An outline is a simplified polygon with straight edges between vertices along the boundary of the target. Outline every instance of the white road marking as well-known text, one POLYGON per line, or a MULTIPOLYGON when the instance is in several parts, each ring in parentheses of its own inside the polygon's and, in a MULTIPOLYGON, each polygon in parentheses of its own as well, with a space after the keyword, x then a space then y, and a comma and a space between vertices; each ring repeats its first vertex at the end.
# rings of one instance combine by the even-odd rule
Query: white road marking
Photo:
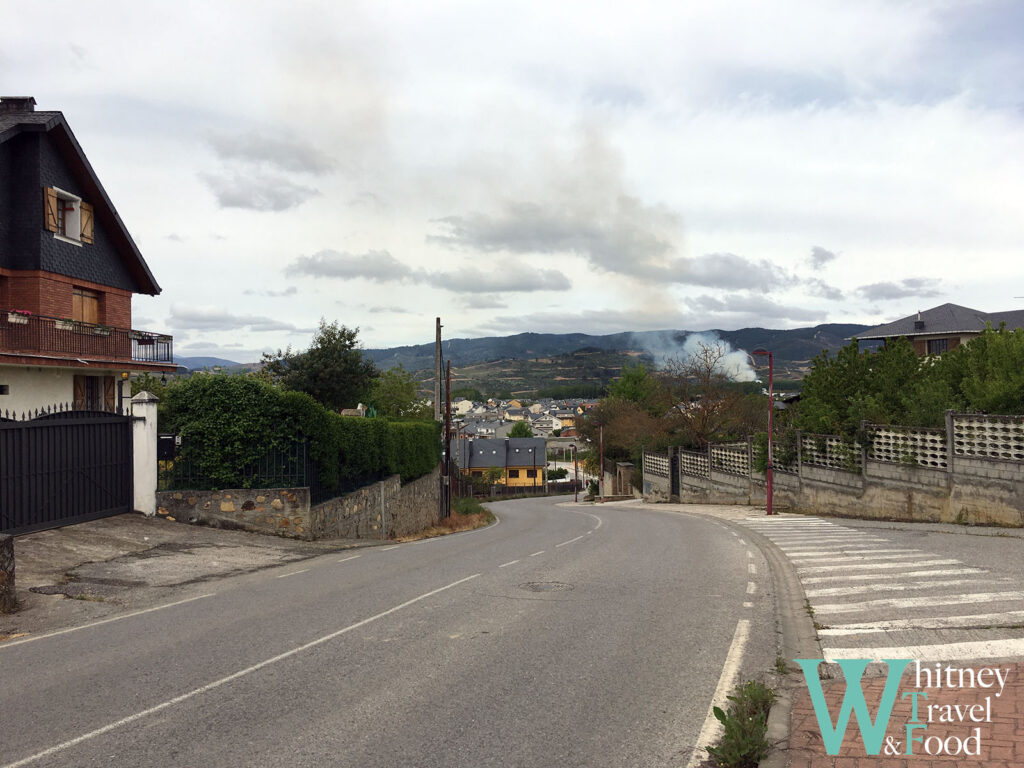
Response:
POLYGON ((504 568, 515 564, 521 561, 517 559, 503 564, 498 566, 500 568, 504 568))
POLYGON ((748 573, 751 575, 756 575, 756 567, 754 563, 748 563, 748 573))
POLYGON ((585 537, 581 535, 574 538, 564 542, 555 545, 556 549, 557 548, 568 545, 585 537))
POLYGON ((0 650, 22 644, 40 640, 125 619, 157 611, 213 596, 216 593, 208 593, 193 597, 146 609, 104 619, 78 626, 63 629, 36 636, 4 642, 0 642, 0 650))
POLYGON ((285 574, 279 575, 275 578, 281 579, 285 578, 302 573, 307 572, 311 569, 307 568, 299 570, 285 574))
POLYGON ((941 629, 962 627, 1004 625, 1024 623, 1024 611, 1007 611, 1009 612, 905 619, 836 625, 818 631, 819 636, 838 636, 921 629, 941 629))
POLYGON ((302 645, 190 691, 97 729, 60 743, 35 754, 12 763, 8 763, 0 768, 19 768, 51 755, 64 751, 81 743, 129 724, 241 678, 354 630, 405 608, 427 598, 469 581, 481 575, 477 573, 426 593, 379 613, 302 645))
MULTIPOLYGON (((961 575, 986 573, 985 569, 969 567, 957 568, 931 570, 919 570, 899 574, 900 578, 961 575)), ((879 574, 870 573, 866 574, 838 574, 827 576, 810 577, 801 579, 802 583, 807 584, 830 582, 841 580, 849 581, 877 579, 879 574)))
POLYGON ((834 614, 839 613, 849 613, 880 608, 920 608, 943 605, 952 605, 1002 601, 1014 601, 1024 599, 1024 591, 1009 591, 1005 592, 978 593, 941 596, 930 596, 911 598, 882 599, 853 603, 823 604, 814 606, 814 610, 818 613, 834 614))
POLYGON ((749 558, 753 558, 753 554, 752 551, 748 550, 747 553, 747 557, 749 558))
POLYGON ((749 635, 750 625, 749 620, 743 619, 738 622, 723 668, 704 722, 700 731, 692 754, 686 768, 693 768, 703 762, 708 755, 704 747, 714 744, 722 734, 722 726, 713 713, 714 707, 724 707, 727 702, 726 698, 735 687, 745 646, 749 635))
POLYGON ((887 562, 879 563, 838 563, 831 565, 798 565, 798 571, 801 573, 822 572, 842 570, 858 570, 871 569, 882 570, 916 568, 927 565, 962 565, 961 561, 954 559, 939 559, 937 560, 923 560, 910 563, 891 563, 887 562))
POLYGON ((398 548, 402 545, 393 545, 389 546, 380 548, 380 551, 390 551, 398 548))
POLYGON ((805 590, 805 594, 808 598, 813 597, 838 596, 861 594, 869 592, 912 591, 941 587, 959 585, 974 586, 992 586, 992 579, 984 582, 965 582, 962 578, 952 580, 916 581, 896 584, 891 581, 886 582, 839 587, 830 587, 805 590))
POLYGON ((926 557, 935 557, 926 553, 903 552, 905 553, 887 553, 879 554, 869 553, 865 554, 857 553, 835 553, 824 555, 817 554, 811 555, 786 555, 799 566, 809 563, 821 561, 831 562, 878 561, 902 560, 907 561, 916 554, 926 557))
POLYGON ((347 561, 359 558, 362 555, 356 555, 348 557, 337 560, 338 563, 347 562, 347 561))
POLYGON ((540 551, 530 554, 529 557, 534 557, 545 553, 545 549, 540 551))
POLYGON ((744 602, 743 605, 744 608, 752 608, 754 607, 754 603, 752 602, 744 602))
POLYGON ((739 543, 742 545, 746 546, 746 542, 744 539, 740 538, 739 543))
POLYGON ((752 582, 748 582, 746 590, 746 594, 755 594, 756 590, 756 583, 752 582))
POLYGON ((942 644, 863 648, 823 648, 823 655, 826 661, 857 658, 891 659, 896 658, 941 659, 945 661, 1016 657, 1024 656, 1024 638, 976 641, 942 644))
POLYGON ((792 550, 784 548, 781 550, 791 559, 805 559, 814 557, 833 556, 841 554, 850 555, 868 555, 895 554, 906 555, 923 552, 917 549, 885 549, 869 547, 841 547, 833 549, 792 550))

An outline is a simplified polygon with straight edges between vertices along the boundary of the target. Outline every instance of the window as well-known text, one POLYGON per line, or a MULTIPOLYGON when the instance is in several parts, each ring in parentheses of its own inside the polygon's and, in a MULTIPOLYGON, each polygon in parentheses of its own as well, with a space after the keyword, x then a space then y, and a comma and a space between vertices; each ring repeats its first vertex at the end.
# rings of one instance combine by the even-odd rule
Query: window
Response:
POLYGON ((944 339, 934 339, 928 340, 927 345, 928 355, 939 355, 947 351, 948 347, 948 339, 942 338, 944 339))
POLYGON ((519 471, 520 470, 517 469, 513 470, 509 470, 508 473, 509 478, 519 478, 519 471))
POLYGON ((93 211, 92 206, 77 196, 54 187, 49 187, 44 190, 44 225, 46 230, 53 232, 55 237, 78 244, 86 243, 91 244, 94 238, 93 211))
POLYGON ((526 470, 526 474, 527 478, 536 478, 537 476, 537 471, 532 469, 530 470, 526 470))
POLYGON ((72 320, 83 323, 96 324, 100 324, 100 295, 96 292, 79 288, 73 288, 73 297, 72 320))

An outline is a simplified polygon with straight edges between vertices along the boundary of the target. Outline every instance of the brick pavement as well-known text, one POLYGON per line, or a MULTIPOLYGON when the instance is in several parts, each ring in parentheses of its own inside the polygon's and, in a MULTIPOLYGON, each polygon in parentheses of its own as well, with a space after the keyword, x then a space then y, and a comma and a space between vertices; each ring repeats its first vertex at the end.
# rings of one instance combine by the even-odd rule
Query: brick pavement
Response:
MULTIPOLYGON (((919 720, 928 721, 928 705, 935 706, 928 728, 916 731, 914 735, 924 735, 934 747, 938 742, 933 737, 945 740, 950 736, 962 739, 980 729, 978 755, 925 755, 920 742, 913 743, 914 755, 902 754, 906 744, 905 725, 911 718, 911 697, 902 700, 898 697, 885 735, 901 742, 900 756, 885 756, 884 751, 877 756, 866 756, 855 717, 851 715, 840 754, 834 757, 826 754, 814 709, 800 673, 791 713, 788 764, 791 768, 1010 768, 1024 765, 1024 662, 992 662, 954 665, 965 669, 1000 668, 1009 671, 1002 694, 997 698, 998 684, 994 689, 972 688, 927 688, 928 700, 919 697, 919 720), (947 705, 958 705, 964 713, 967 705, 986 704, 986 696, 991 698, 991 721, 939 723, 947 705)), ((845 680, 839 678, 821 681, 833 724, 845 690, 845 680)), ((867 676, 861 681, 869 711, 875 715, 885 682, 884 676, 867 676)), ((900 694, 917 689, 915 667, 912 663, 903 677, 900 694)), ((978 709, 973 712, 984 721, 986 709, 978 709)))

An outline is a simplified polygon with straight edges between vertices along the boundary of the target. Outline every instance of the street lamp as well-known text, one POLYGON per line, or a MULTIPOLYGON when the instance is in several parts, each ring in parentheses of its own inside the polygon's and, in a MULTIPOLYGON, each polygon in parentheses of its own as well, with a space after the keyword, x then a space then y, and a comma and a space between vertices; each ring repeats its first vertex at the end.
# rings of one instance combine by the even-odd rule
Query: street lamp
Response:
POLYGON ((574 458, 574 503, 578 503, 578 496, 579 484, 578 479, 579 475, 578 471, 577 446, 574 442, 569 445, 572 449, 574 458))
POLYGON ((766 473, 767 485, 767 491, 766 514, 770 516, 773 512, 773 412, 774 408, 773 389, 773 355, 771 351, 764 349, 756 349, 751 353, 756 356, 768 356, 769 376, 768 395, 769 399, 767 465, 766 473))

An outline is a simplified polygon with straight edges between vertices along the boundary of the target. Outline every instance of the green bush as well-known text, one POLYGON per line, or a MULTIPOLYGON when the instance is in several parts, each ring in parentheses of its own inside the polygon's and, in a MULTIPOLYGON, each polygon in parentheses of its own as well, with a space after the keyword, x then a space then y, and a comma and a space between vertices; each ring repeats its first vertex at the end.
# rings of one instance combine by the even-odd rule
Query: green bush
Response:
POLYGON ((776 697, 771 689, 756 681, 750 681, 738 687, 733 695, 726 697, 730 703, 726 712, 717 706, 713 708, 714 716, 724 725, 724 734, 718 745, 706 748, 715 763, 722 768, 756 768, 761 760, 768 755, 770 746, 766 738, 767 720, 771 706, 776 697))
POLYGON ((242 487, 244 471, 274 449, 284 449, 296 442, 308 442, 311 460, 318 466, 321 484, 330 490, 347 491, 394 473, 408 481, 429 473, 441 459, 440 425, 435 422, 409 422, 343 417, 322 407, 309 395, 298 392, 286 392, 254 376, 194 376, 168 389, 161 428, 181 434, 183 444, 179 457, 190 463, 193 475, 204 477, 212 488, 242 487))

